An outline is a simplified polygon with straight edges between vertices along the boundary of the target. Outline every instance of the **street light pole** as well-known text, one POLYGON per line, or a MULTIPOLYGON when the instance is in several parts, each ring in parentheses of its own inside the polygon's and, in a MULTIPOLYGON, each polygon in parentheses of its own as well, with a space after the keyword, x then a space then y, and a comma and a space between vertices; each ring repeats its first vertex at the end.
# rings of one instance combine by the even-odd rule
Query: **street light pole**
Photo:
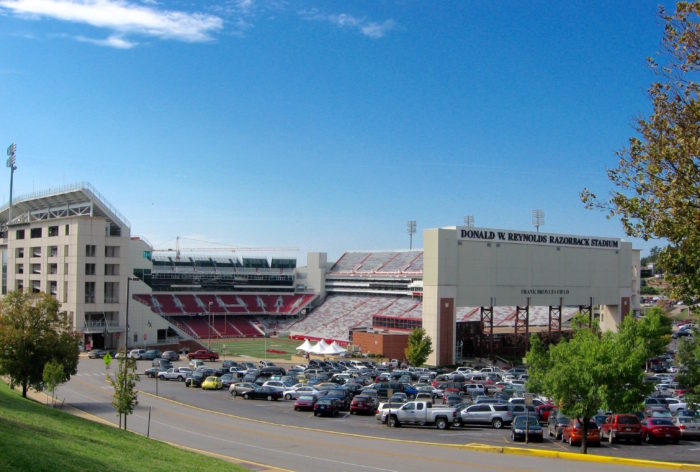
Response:
POLYGON ((211 309, 212 303, 210 300, 208 303, 208 321, 209 319, 208 328, 208 333, 209 331, 208 340, 208 348, 210 352, 211 350, 211 326, 212 318, 211 309))
POLYGON ((14 171, 17 170, 16 161, 16 144, 12 143, 7 149, 7 154, 8 158, 7 161, 7 165, 11 170, 9 201, 8 220, 8 224, 11 223, 13 215, 12 212, 12 205, 13 183, 13 179, 14 171))

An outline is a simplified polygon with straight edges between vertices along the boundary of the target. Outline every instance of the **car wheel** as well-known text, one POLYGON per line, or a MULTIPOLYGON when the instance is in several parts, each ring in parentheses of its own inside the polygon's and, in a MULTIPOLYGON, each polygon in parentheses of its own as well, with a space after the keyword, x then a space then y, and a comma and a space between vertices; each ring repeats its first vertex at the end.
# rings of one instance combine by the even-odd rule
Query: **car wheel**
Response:
POLYGON ((440 418, 436 421, 436 425, 437 429, 444 430, 448 428, 448 424, 446 419, 444 418, 440 418))
POLYGON ((286 394, 285 397, 286 400, 291 400, 291 394, 286 394))
POLYGON ((296 411, 299 411, 299 408, 298 407, 294 407, 295 412, 296 411))
POLYGON ((248 399, 250 398, 248 394, 244 394, 243 397, 243 398, 247 400, 248 399))
POLYGON ((396 417, 392 415, 392 416, 389 417, 388 422, 389 426, 392 427, 399 427, 400 425, 400 424, 396 417))
POLYGON ((216 360, 214 357, 210 357, 209 359, 212 363, 213 362, 216 360))
POLYGON ((272 401, 273 397, 270 395, 267 396, 267 401, 272 401))
POLYGON ((511 441, 513 442, 517 441, 515 439, 515 435, 514 432, 511 432, 511 441))
POLYGON ((614 433, 611 431, 610 430, 608 437, 609 444, 614 444, 615 439, 614 438, 614 433))
POLYGON ((644 438, 645 442, 650 443, 651 441, 651 437, 649 433, 650 432, 646 432, 644 438))
POLYGON ((501 429, 503 426, 503 421, 499 418, 494 418, 492 421, 492 427, 495 429, 501 429))
POLYGON ((318 412, 314 411, 314 416, 318 416, 318 412))
POLYGON ((573 443, 571 435, 568 439, 568 443, 570 447, 571 445, 573 448, 573 443))

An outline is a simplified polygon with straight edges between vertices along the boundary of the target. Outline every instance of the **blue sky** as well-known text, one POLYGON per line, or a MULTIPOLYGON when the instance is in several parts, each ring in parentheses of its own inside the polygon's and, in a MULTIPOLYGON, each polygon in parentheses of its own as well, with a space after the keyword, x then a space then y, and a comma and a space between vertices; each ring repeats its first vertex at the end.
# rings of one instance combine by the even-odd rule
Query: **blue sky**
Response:
MULTIPOLYGON (((659 55, 662 26, 655 1, 566 2, 262 1, 0 0, 0 144, 18 143, 14 196, 74 182, 89 181, 132 222, 132 234, 143 235, 158 247, 172 247, 176 235, 240 246, 298 246, 303 261, 306 251, 327 251, 331 260, 346 250, 407 248, 406 220, 418 221, 414 247, 422 247, 422 229, 462 224, 464 215, 473 215, 477 227, 531 230, 531 209, 545 210, 545 232, 624 237, 620 222, 584 208, 577 195, 586 186, 605 196, 610 188, 604 172, 633 133, 633 119, 650 111, 647 88, 655 78, 645 58, 659 55)), ((635 241, 635 246, 647 251, 655 242, 635 241)), ((9 172, 0 199, 9 198, 9 172)))

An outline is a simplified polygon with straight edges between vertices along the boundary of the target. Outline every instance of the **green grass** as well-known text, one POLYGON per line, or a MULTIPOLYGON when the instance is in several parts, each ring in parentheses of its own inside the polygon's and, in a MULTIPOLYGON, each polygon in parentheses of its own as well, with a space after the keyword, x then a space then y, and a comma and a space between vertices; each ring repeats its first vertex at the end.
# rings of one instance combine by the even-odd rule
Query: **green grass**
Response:
MULTIPOLYGON (((223 355, 236 356, 244 356, 259 359, 278 359, 291 360, 291 357, 295 352, 296 347, 302 344, 302 341, 295 340, 291 340, 287 338, 269 338, 265 339, 259 338, 253 339, 230 339, 222 340, 218 339, 211 342, 212 349, 223 355), (282 354, 266 352, 266 349, 271 350, 286 351, 288 354, 282 354)), ((202 341, 202 345, 207 345, 207 341, 202 341)))
POLYGON ((183 471, 241 471, 248 470, 225 461, 182 450, 172 446, 108 426, 86 420, 23 398, 18 392, 11 391, 6 383, 0 381, 0 470, 5 471, 120 471, 170 472, 174 470, 183 471))

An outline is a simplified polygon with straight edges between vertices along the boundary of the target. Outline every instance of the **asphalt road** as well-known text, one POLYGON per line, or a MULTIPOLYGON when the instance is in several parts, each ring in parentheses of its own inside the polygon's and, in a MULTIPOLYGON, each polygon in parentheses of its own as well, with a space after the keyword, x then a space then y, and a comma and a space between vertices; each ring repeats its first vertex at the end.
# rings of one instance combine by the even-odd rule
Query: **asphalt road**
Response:
MULTIPOLYGON (((475 470, 532 471, 566 470, 619 470, 625 466, 515 455, 484 453, 456 448, 460 445, 475 443, 512 447, 508 429, 498 430, 476 427, 439 431, 433 428, 389 428, 380 424, 373 416, 359 416, 344 414, 336 418, 316 418, 309 412, 294 412, 290 401, 272 402, 234 398, 225 391, 207 391, 186 388, 180 381, 158 382, 158 397, 155 380, 142 376, 137 387, 140 391, 138 408, 128 421, 129 429, 143 434, 147 433, 149 406, 151 411, 150 436, 156 438, 244 460, 296 471, 336 470, 351 471, 423 471, 453 470, 457 467, 468 467, 475 470)), ((111 405, 112 389, 104 380, 106 371, 102 360, 90 360, 82 358, 78 374, 58 389, 58 397, 80 409, 117 424, 118 418, 111 405)), ((588 450, 592 454, 698 464, 700 469, 700 442, 681 441, 680 445, 606 445, 588 450)), ((567 452, 579 451, 558 441, 545 440, 542 444, 516 446, 567 452)), ((151 363, 140 361, 138 371, 143 372, 151 363)))

